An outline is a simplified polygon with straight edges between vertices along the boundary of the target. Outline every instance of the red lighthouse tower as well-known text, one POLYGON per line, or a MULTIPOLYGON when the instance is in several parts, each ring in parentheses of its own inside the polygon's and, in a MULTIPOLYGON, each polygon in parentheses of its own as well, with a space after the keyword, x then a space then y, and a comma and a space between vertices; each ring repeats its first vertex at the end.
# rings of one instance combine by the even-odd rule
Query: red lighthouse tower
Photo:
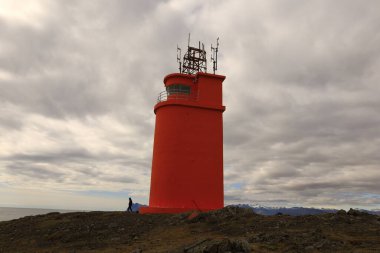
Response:
POLYGON ((177 57, 180 64, 180 73, 169 74, 164 79, 165 91, 160 94, 154 109, 156 116, 149 207, 141 208, 140 213, 175 213, 193 210, 205 211, 223 208, 224 204, 223 177, 223 114, 225 107, 222 103, 222 86, 225 76, 216 75, 218 46, 215 48, 211 47, 214 74, 207 73, 206 52, 199 42, 199 48, 189 46, 187 51, 183 58, 183 65, 181 66, 181 56, 177 57))

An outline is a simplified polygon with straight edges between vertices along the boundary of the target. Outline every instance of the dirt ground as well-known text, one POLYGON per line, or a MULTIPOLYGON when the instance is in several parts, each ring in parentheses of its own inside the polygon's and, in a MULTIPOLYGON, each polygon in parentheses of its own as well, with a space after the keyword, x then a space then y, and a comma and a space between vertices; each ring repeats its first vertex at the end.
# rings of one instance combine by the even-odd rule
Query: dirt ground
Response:
POLYGON ((193 214, 189 213, 172 215, 154 214, 141 214, 122 212, 102 212, 52 213, 44 215, 30 216, 10 221, 0 222, 0 252, 110 252, 133 252, 137 253, 154 252, 284 252, 380 252, 380 216, 372 215, 352 210, 348 213, 341 211, 335 214, 310 215, 306 216, 289 216, 285 215, 265 216, 254 214, 252 210, 234 207, 228 207, 217 211, 193 214))

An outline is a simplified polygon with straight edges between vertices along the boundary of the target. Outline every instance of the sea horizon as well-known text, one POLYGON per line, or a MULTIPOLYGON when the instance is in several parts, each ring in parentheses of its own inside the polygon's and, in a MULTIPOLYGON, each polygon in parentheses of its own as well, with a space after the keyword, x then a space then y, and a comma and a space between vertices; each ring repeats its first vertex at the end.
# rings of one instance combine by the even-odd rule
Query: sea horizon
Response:
POLYGON ((63 209, 43 208, 38 208, 18 207, 10 207, 0 206, 0 222, 3 221, 7 221, 21 218, 27 216, 36 215, 40 215, 49 213, 54 212, 66 213, 73 212, 81 212, 92 211, 90 210, 77 210, 63 209))

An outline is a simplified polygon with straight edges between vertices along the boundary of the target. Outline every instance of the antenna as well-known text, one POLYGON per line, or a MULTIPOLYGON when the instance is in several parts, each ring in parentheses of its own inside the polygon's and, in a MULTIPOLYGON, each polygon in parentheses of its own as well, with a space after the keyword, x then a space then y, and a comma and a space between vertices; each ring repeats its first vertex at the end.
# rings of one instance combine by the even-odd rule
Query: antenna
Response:
POLYGON ((188 39, 188 47, 190 47, 190 34, 189 32, 188 39))
POLYGON ((213 47, 211 43, 211 60, 213 63, 213 71, 214 75, 217 69, 217 58, 219 43, 219 36, 217 39, 217 43, 216 47, 213 47))
POLYGON ((179 72, 182 73, 182 69, 181 54, 181 48, 178 47, 178 43, 177 45, 177 61, 179 64, 179 72))

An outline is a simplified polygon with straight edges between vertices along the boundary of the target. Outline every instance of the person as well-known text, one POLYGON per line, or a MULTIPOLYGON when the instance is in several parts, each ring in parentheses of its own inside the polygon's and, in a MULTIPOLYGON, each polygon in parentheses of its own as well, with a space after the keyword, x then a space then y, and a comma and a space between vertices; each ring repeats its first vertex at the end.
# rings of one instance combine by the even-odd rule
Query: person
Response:
POLYGON ((132 205, 133 203, 131 198, 129 198, 129 203, 127 211, 128 213, 129 211, 132 212, 132 205))

